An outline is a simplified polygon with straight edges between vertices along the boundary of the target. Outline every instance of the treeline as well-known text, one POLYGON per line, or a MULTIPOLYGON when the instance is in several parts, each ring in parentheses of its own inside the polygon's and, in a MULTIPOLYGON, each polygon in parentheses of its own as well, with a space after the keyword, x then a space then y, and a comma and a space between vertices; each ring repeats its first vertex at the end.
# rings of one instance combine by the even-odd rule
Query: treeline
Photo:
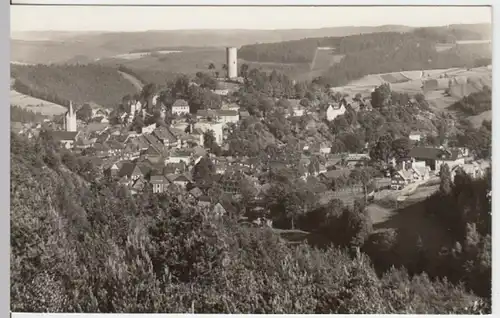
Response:
POLYGON ((69 100, 61 97, 55 93, 44 91, 39 90, 35 88, 32 88, 29 84, 25 84, 21 79, 15 79, 13 89, 20 93, 37 98, 43 100, 51 102, 62 106, 69 107, 69 100))
POLYGON ((242 46, 238 53, 241 58, 250 61, 268 62, 289 63, 296 63, 311 62, 317 47, 333 47, 338 54, 349 54, 367 50, 389 48, 394 49, 403 42, 421 43, 426 41, 428 44, 445 43, 454 43, 459 40, 479 40, 483 38, 481 34, 476 31, 460 28, 428 27, 430 28, 418 28, 411 32, 399 33, 401 32, 382 32, 354 35, 343 37, 308 38, 300 40, 271 43, 255 44, 242 46))
POLYGON ((81 104, 92 101, 100 105, 107 107, 113 107, 125 94, 135 91, 134 86, 116 71, 116 68, 92 64, 85 65, 12 65, 12 76, 16 79, 15 90, 19 89, 22 93, 63 105, 69 105, 68 101, 71 100, 75 103, 81 104))
POLYGON ((48 117, 40 113, 31 111, 15 105, 11 105, 10 110, 10 118, 11 122, 31 123, 36 122, 41 122, 48 117))
POLYGON ((482 91, 472 93, 469 95, 463 98, 459 101, 453 104, 451 107, 460 110, 468 115, 477 115, 483 112, 488 111, 492 109, 492 93, 491 88, 485 86, 482 91))
POLYGON ((426 202, 426 211, 449 228, 450 233, 456 243, 453 248, 442 250, 442 257, 449 263, 447 275, 453 281, 461 280, 465 282, 467 287, 483 297, 490 297, 492 273, 491 262, 491 229, 492 225, 491 186, 491 168, 487 170, 485 176, 479 179, 474 179, 459 168, 453 177, 448 166, 442 166, 440 172, 441 182, 439 191, 431 196, 426 202))
POLYGON ((218 220, 183 201, 182 195, 153 195, 150 189, 134 197, 125 189, 105 180, 84 184, 64 167, 50 164, 59 153, 40 140, 30 141, 11 135, 11 309, 18 312, 61 312, 142 313, 149 312, 208 313, 379 313, 383 314, 396 313, 488 313, 490 308, 472 304, 477 298, 460 288, 445 281, 433 281, 424 274, 410 277, 404 269, 393 269, 379 278, 366 257, 361 254, 353 258, 341 250, 334 248, 319 250, 305 245, 289 246, 269 230, 240 227, 231 216, 218 220))
POLYGON ((158 86, 163 87, 167 85, 177 77, 181 74, 168 72, 168 71, 153 70, 133 68, 123 65, 119 65, 118 70, 133 76, 137 79, 144 84, 153 83, 158 86))

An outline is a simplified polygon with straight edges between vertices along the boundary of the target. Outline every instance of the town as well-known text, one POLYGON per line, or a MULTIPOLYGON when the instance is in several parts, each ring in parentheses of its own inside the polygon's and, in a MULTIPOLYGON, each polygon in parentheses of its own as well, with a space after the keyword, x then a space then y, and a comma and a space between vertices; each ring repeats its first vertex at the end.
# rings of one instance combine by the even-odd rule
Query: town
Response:
MULTIPOLYGON (((214 30, 172 30, 160 31, 39 33, 53 40, 32 40, 22 32, 12 35, 10 130, 11 304, 13 312, 210 313, 346 313, 478 314, 491 313, 492 151, 492 93, 491 24, 459 24, 419 27, 386 24, 380 26, 281 30, 214 30)), ((340 16, 343 8, 301 8, 289 10, 298 18, 313 9, 315 18, 328 11, 327 21, 340 16)), ((362 12, 389 17, 387 8, 345 8, 351 17, 362 12)), ((139 19, 145 26, 163 8, 148 8, 148 19, 139 19)), ((190 15, 181 7, 169 9, 170 17, 190 15)), ((445 11, 452 21, 464 8, 449 8, 445 11)), ((419 16, 428 15, 439 7, 424 7, 419 16)), ((216 19, 208 11, 199 16, 208 22, 216 19)), ((217 7, 219 11, 236 12, 234 8, 217 7)))

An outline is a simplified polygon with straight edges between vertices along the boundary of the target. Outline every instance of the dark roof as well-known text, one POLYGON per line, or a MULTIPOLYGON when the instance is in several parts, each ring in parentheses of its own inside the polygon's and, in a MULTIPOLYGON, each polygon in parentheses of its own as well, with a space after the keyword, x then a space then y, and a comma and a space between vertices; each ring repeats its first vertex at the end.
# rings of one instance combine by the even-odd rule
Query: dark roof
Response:
POLYGON ((118 172, 118 176, 121 177, 126 177, 124 176, 130 177, 132 174, 136 166, 134 163, 130 162, 124 162, 121 167, 120 171, 118 172))
POLYGON ((455 150, 448 151, 444 149, 427 147, 413 147, 409 153, 409 157, 418 159, 429 160, 443 159, 452 160, 458 159, 459 151, 455 150))
POLYGON ((211 202, 211 201, 210 197, 203 195, 204 196, 200 196, 198 199, 198 201, 205 202, 211 202))
POLYGON ((152 183, 157 184, 161 184, 168 183, 168 180, 162 175, 153 175, 155 176, 151 176, 150 181, 152 183))
POLYGON ((79 132, 61 131, 52 131, 51 134, 54 139, 59 140, 75 140, 78 133, 79 132))
POLYGON ((189 106, 188 102, 182 99, 178 99, 173 103, 172 107, 189 106))
POLYGON ((196 198, 200 198, 199 197, 203 196, 203 192, 197 187, 196 187, 192 189, 188 192, 196 198))
POLYGON ((216 112, 212 110, 207 110, 201 109, 203 110, 198 110, 196 114, 197 116, 204 117, 216 116, 216 112))
POLYGON ((349 175, 350 171, 349 169, 340 169, 336 170, 331 170, 320 174, 325 178, 330 179, 332 179, 337 178, 342 176, 346 176, 349 175))
POLYGON ((248 111, 240 111, 240 116, 243 117, 249 117, 250 115, 248 111))
POLYGON ((216 113, 217 116, 236 116, 238 115, 238 111, 232 110, 217 110, 216 113))
POLYGON ((168 128, 164 127, 157 127, 153 132, 153 133, 158 139, 162 140, 166 140, 170 142, 174 142, 178 140, 177 139, 176 137, 168 128))

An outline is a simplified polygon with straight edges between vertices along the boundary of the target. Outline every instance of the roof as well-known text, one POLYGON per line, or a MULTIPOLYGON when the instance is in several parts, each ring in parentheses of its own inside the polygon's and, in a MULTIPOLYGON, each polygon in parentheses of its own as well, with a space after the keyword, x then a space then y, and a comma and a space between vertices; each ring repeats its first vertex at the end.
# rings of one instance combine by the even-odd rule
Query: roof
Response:
POLYGON ((157 127, 153 132, 153 133, 158 139, 162 140, 166 140, 170 142, 174 142, 177 141, 177 138, 168 128, 159 126, 161 127, 157 127))
POLYGON ((200 109, 202 110, 198 110, 196 113, 197 116, 204 117, 216 116, 216 112, 212 110, 208 110, 200 109))
POLYGON ((411 172, 410 172, 406 170, 400 170, 396 172, 396 174, 401 176, 402 177, 406 180, 411 180, 412 178, 411 172))
POLYGON ((85 126, 84 130, 87 132, 97 132, 105 130, 108 126, 106 123, 92 122, 85 126))
POLYGON ((248 111, 240 111, 240 116, 243 117, 249 117, 250 115, 248 111))
POLYGON ((349 169, 340 169, 336 170, 331 170, 320 174, 324 177, 328 179, 332 179, 340 177, 349 175, 350 171, 349 169))
POLYGON ((150 181, 151 183, 158 184, 168 183, 168 180, 162 175, 153 175, 155 176, 151 176, 150 181))
POLYGON ((238 116, 238 111, 232 110, 217 110, 216 113, 217 116, 238 116))
POLYGON ((180 107, 189 106, 188 102, 182 99, 178 99, 173 103, 172 107, 180 107))
POLYGON ((459 151, 455 150, 448 151, 443 149, 438 148, 424 147, 413 147, 409 153, 409 157, 414 158, 428 160, 434 160, 441 159, 454 160, 458 159, 459 151))
POLYGON ((61 131, 52 131, 51 134, 52 137, 57 140, 75 140, 78 133, 79 132, 61 131))
POLYGON ((118 171, 118 176, 121 177, 126 177, 124 176, 130 177, 137 165, 131 162, 124 162, 121 167, 119 173, 118 171))
POLYGON ((199 197, 203 196, 203 192, 197 187, 196 187, 192 189, 188 192, 196 198, 200 198, 199 197))

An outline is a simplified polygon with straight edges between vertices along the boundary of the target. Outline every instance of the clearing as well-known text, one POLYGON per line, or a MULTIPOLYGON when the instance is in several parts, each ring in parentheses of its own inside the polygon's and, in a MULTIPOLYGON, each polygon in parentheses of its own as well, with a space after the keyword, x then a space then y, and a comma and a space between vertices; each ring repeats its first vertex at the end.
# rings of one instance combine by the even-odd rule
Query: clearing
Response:
POLYGON ((11 105, 14 105, 33 112, 48 116, 55 116, 63 114, 67 111, 66 107, 54 103, 39 99, 26 95, 20 93, 14 90, 10 90, 10 101, 11 105))

